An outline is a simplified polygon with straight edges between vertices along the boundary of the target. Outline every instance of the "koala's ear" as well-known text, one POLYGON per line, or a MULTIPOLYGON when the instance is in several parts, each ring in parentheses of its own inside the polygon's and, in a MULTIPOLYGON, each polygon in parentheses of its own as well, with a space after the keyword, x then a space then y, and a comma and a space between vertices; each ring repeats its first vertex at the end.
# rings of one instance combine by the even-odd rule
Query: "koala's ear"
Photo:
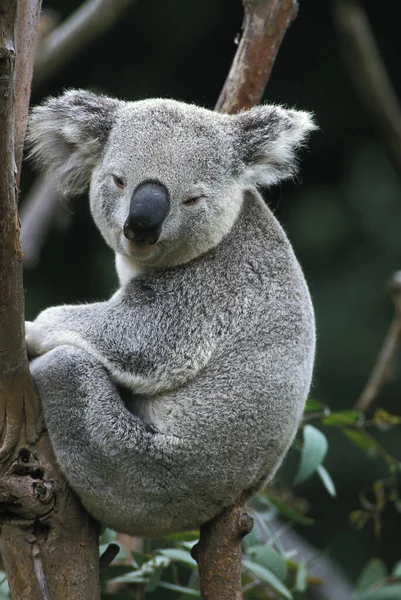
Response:
POLYGON ((311 113, 302 111, 286 109, 282 107, 270 105, 261 105, 233 116, 235 131, 235 146, 234 153, 240 160, 245 178, 249 183, 269 186, 283 179, 293 176, 297 170, 297 161, 296 152, 306 141, 309 134, 318 127, 313 122, 311 113))
POLYGON ((59 97, 49 99, 43 104, 33 109, 28 126, 28 134, 27 138, 31 156, 39 167, 48 170, 55 171, 58 186, 63 195, 73 195, 83 192, 90 182, 91 172, 97 163, 114 122, 119 101, 105 96, 99 96, 83 90, 69 90, 59 97))

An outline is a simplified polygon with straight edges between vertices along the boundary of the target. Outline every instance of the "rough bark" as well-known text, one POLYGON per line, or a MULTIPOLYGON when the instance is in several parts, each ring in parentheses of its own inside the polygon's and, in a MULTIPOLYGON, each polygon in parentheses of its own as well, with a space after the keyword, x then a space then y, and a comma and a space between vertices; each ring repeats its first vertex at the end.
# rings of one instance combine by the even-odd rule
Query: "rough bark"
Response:
POLYGON ((244 8, 244 15, 243 34, 229 73, 216 105, 216 110, 227 113, 235 113, 242 109, 247 109, 259 103, 272 70, 279 48, 287 29, 297 14, 298 6, 297 0, 243 0, 244 8))
POLYGON ((22 139, 25 131, 40 0, 19 0, 17 13, 17 0, 3 0, 1 10, 0 43, 0 310, 0 444, 0 510, 1 532, 0 547, 13 598, 20 600, 47 600, 48 598, 86 600, 99 598, 99 571, 97 526, 86 514, 58 470, 47 435, 43 431, 39 400, 29 374, 24 337, 24 292, 22 284, 22 255, 19 239, 19 225, 17 209, 17 183, 22 151, 22 139))
POLYGON ((241 540, 253 528, 253 519, 244 512, 244 504, 241 498, 237 504, 223 511, 223 513, 201 527, 199 543, 191 551, 198 564, 201 599, 206 600, 242 600, 241 573, 241 540))

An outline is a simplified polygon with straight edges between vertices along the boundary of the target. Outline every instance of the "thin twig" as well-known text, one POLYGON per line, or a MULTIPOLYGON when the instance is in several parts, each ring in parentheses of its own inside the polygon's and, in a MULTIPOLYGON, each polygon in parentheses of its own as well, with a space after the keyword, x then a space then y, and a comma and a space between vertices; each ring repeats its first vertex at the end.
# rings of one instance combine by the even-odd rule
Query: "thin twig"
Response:
POLYGON ((106 569, 111 563, 118 554, 120 550, 119 544, 110 543, 106 549, 100 557, 99 562, 99 567, 101 576, 106 569))
POLYGON ((243 34, 229 73, 215 108, 218 112, 234 113, 242 109, 248 109, 260 102, 273 67, 280 45, 289 26, 297 14, 298 6, 297 0, 243 0, 244 8, 244 17, 243 34))
POLYGON ((95 39, 111 27, 133 0, 87 0, 64 21, 45 37, 37 52, 33 82, 33 88, 38 87, 50 79, 53 74, 76 56, 95 39))
POLYGON ((344 61, 350 73, 361 103, 367 111, 382 140, 392 162, 401 178, 401 105, 395 93, 383 62, 362 3, 358 0, 335 0, 334 5, 334 17, 343 51, 344 61))
POLYGON ((401 340, 401 271, 397 271, 393 276, 390 282, 390 292, 393 299, 395 309, 393 321, 390 326, 383 345, 371 375, 366 385, 354 407, 357 411, 366 411, 376 398, 391 374, 392 366, 397 348, 401 340))

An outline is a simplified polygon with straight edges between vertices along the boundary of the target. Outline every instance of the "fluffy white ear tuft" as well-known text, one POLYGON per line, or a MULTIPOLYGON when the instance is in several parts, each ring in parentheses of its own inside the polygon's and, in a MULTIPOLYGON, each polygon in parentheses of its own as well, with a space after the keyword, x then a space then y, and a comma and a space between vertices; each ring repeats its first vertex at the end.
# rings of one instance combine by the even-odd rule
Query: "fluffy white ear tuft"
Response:
POLYGON ((41 169, 56 171, 56 178, 59 189, 65 196, 78 194, 84 191, 90 181, 91 171, 97 163, 114 122, 119 101, 105 96, 99 96, 83 90, 69 90, 59 97, 49 99, 32 111, 28 126, 28 142, 30 149, 30 155, 41 169))
POLYGON ((244 176, 248 182, 254 185, 263 185, 268 186, 295 175, 297 171, 297 162, 296 151, 304 145, 310 133, 318 128, 313 121, 312 114, 307 112, 288 109, 279 106, 269 105, 262 105, 237 114, 232 117, 235 128, 235 145, 234 152, 241 162, 244 176))

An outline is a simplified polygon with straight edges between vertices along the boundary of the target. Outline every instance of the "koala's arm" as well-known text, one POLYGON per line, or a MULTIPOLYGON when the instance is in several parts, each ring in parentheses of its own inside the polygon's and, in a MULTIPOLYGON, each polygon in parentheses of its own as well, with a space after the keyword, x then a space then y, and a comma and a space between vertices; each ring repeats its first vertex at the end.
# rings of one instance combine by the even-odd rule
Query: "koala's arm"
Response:
POLYGON ((175 389, 193 377, 208 363, 215 346, 215 336, 211 320, 189 314, 189 310, 184 313, 169 303, 157 302, 143 303, 135 302, 129 294, 118 292, 108 301, 84 305, 52 307, 42 312, 35 321, 26 323, 26 337, 28 352, 32 357, 41 355, 59 346, 70 345, 84 350, 106 368, 113 380, 118 384, 144 394, 153 394, 175 389))

